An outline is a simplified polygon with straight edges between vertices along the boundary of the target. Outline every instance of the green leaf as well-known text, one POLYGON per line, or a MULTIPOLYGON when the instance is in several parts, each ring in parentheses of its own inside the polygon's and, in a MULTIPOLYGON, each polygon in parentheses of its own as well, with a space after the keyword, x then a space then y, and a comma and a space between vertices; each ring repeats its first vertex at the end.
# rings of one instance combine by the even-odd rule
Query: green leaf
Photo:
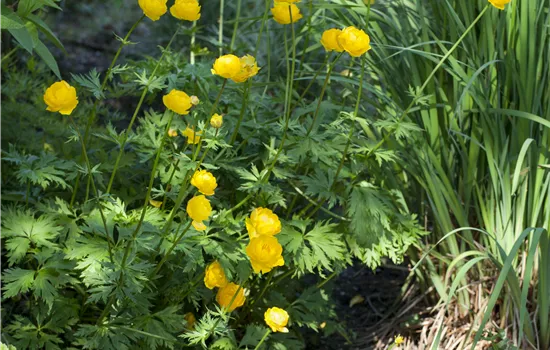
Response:
POLYGON ((26 27, 20 27, 22 28, 12 29, 7 28, 9 32, 21 46, 22 47, 30 53, 32 54, 34 46, 33 45, 33 39, 26 27))
POLYGON ((55 4, 55 1, 60 1, 58 0, 20 0, 18 7, 18 14, 23 17, 27 16, 31 13, 46 6, 49 6, 61 10, 61 8, 55 4))
POLYGON ((54 45, 60 49, 65 53, 67 53, 63 45, 57 37, 51 30, 48 25, 37 16, 33 14, 29 14, 26 18, 30 21, 34 23, 40 30, 54 45))
POLYGON ((86 88, 93 94, 96 99, 100 99, 105 98, 104 94, 101 87, 100 75, 94 67, 87 75, 71 74, 72 77, 77 83, 86 88))
POLYGON ((3 298, 9 298, 14 296, 20 293, 25 293, 32 287, 34 280, 35 270, 26 270, 19 268, 15 268, 13 269, 8 269, 4 272, 3 277, 3 287, 4 293, 3 298))
POLYGON ((268 328, 261 326, 252 324, 247 326, 245 335, 243 337, 239 345, 239 348, 250 346, 252 347, 257 345, 266 332, 268 328))
POLYGON ((62 79, 59 69, 59 68, 55 59, 47 47, 40 41, 38 41, 35 45, 35 49, 38 55, 43 59, 46 64, 59 79, 62 79))
POLYGON ((1 20, 0 25, 1 29, 19 29, 24 27, 25 23, 9 8, 2 4, 1 9, 1 20))

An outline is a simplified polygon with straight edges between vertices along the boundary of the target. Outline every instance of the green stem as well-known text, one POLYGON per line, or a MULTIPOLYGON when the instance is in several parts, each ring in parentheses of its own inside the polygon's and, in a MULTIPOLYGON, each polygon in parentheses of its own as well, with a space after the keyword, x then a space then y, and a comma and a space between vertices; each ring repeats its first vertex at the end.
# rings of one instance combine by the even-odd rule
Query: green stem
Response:
POLYGON ((258 295, 258 296, 254 298, 250 304, 249 308, 251 309, 258 300, 260 300, 265 293, 268 288, 269 284, 270 284, 274 274, 274 270, 272 270, 269 274, 268 278, 261 291, 258 295))
POLYGON ((188 225, 184 228, 182 232, 176 239, 161 260, 157 265, 154 271, 151 273, 150 278, 153 278, 160 270, 164 263, 165 263, 172 252, 176 247, 179 243, 187 231, 188 231, 192 224, 191 220, 188 225))
MULTIPOLYGON (((100 92, 103 92, 106 86, 108 80, 113 68, 117 61, 120 55, 122 50, 125 46, 129 44, 128 40, 130 36, 139 24, 145 17, 143 14, 133 25, 122 40, 112 61, 111 62, 104 78, 101 85, 100 92)), ((88 117, 87 123, 84 135, 84 142, 87 146, 89 139, 91 127, 95 118, 99 101, 99 99, 95 99, 92 109, 88 117)), ((80 174, 77 174, 73 188, 73 192, 70 203, 70 207, 72 207, 76 198, 77 191, 80 180, 80 174)), ((81 155, 81 162, 83 159, 85 155, 81 155)))
POLYGON ((223 37, 224 17, 224 0, 220 0, 219 22, 218 38, 219 52, 219 56, 223 56, 223 37))
POLYGON ((255 350, 261 349, 260 348, 260 346, 264 343, 267 338, 271 333, 271 331, 269 328, 254 349, 255 350))
POLYGON ((26 195, 26 199, 25 208, 28 208, 29 199, 30 195, 30 191, 31 187, 30 179, 27 180, 26 195))
POLYGON ((244 117, 248 100, 249 93, 250 87, 250 79, 245 85, 243 95, 243 99, 241 107, 241 109, 238 121, 235 127, 229 143, 232 147, 237 137, 240 126, 244 117))
POLYGON ((306 137, 308 137, 312 131, 316 123, 317 118, 320 110, 320 106, 325 92, 329 82, 332 71, 336 63, 343 54, 345 52, 341 52, 330 65, 327 74, 325 78, 319 98, 313 118, 312 122, 306 133, 306 137))
POLYGON ((241 4, 242 0, 237 0, 237 11, 236 13, 234 26, 233 30, 232 39, 231 39, 229 51, 232 53, 233 53, 234 48, 234 44, 235 42, 239 24, 241 9, 241 4))
MULTIPOLYGON (((473 28, 478 21, 480 20, 487 10, 492 4, 487 4, 486 6, 476 18, 459 38, 456 42, 451 48, 443 57, 433 70, 420 88, 416 93, 416 95, 405 110, 401 115, 398 121, 398 123, 402 122, 410 110, 416 103, 419 98, 420 98, 422 93, 441 66, 442 66, 462 41, 473 28)), ((367 153, 366 157, 368 158, 376 151, 386 142, 388 141, 388 136, 391 135, 391 131, 390 134, 384 136, 382 140, 378 143, 367 153)))
MULTIPOLYGON (((113 171, 110 178, 108 186, 106 192, 110 193, 117 170, 124 151, 128 136, 132 129, 133 125, 142 105, 149 88, 149 85, 146 85, 143 90, 141 96, 128 126, 124 134, 123 138, 113 171)), ((161 63, 168 51, 175 38, 178 34, 181 27, 181 25, 175 32, 167 45, 149 77, 149 81, 153 78, 161 63)))

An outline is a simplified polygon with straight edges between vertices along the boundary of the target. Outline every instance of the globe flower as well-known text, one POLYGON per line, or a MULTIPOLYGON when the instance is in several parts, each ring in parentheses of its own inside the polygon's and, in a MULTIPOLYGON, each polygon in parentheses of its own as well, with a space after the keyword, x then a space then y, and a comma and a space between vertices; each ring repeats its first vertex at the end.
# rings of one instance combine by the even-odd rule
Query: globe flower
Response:
POLYGON ((337 39, 340 46, 348 53, 352 56, 356 57, 360 56, 366 52, 371 49, 370 42, 370 37, 362 30, 356 28, 351 26, 344 29, 337 39))
POLYGON ((280 332, 287 333, 290 331, 286 328, 287 322, 288 324, 289 317, 288 313, 284 310, 280 308, 276 307, 272 307, 267 310, 264 314, 264 318, 267 325, 271 328, 273 332, 280 332))
POLYGON ((169 137, 173 137, 172 138, 177 136, 178 134, 177 130, 173 129, 169 129, 168 134, 169 137))
POLYGON ((503 10, 504 10, 506 4, 510 3, 512 1, 510 0, 488 0, 492 5, 498 9, 503 10))
POLYGON ((245 297, 243 288, 236 284, 232 283, 228 283, 228 284, 220 288, 216 296, 216 300, 220 306, 225 307, 230 312, 244 304, 246 298, 245 297))
POLYGON ((404 343, 405 340, 404 337, 399 334, 400 335, 395 336, 394 343, 398 346, 404 343))
POLYGON ((165 14, 167 10, 167 5, 166 7, 167 0, 139 0, 138 3, 140 7, 146 16, 152 20, 157 21, 161 16, 165 14))
POLYGON ((267 273, 277 266, 284 266, 284 260, 282 256, 282 247, 274 236, 262 235, 250 240, 249 244, 246 248, 246 253, 250 259, 252 267, 255 273, 267 273))
POLYGON ((320 41, 326 51, 335 51, 340 52, 344 51, 344 50, 340 45, 338 41, 338 36, 343 32, 339 29, 333 28, 325 31, 323 33, 320 41))
POLYGON ((258 73, 259 69, 256 60, 253 56, 249 55, 245 55, 239 59, 240 61, 240 71, 236 75, 231 78, 234 82, 239 83, 245 82, 248 79, 254 76, 258 73))
POLYGON ((240 60, 237 56, 230 54, 224 55, 216 59, 212 69, 211 70, 212 74, 218 75, 224 78, 232 78, 239 74, 241 70, 241 64, 240 60))
POLYGON ((201 134, 199 133, 197 133, 192 129, 188 127, 182 132, 182 134, 183 136, 188 138, 187 139, 188 144, 197 144, 199 143, 201 138, 201 134))
POLYGON ((190 98, 191 103, 195 106, 199 104, 200 102, 199 98, 197 96, 193 95, 190 98))
POLYGON ((191 330, 193 330, 195 327, 196 322, 196 318, 194 314, 191 312, 189 312, 184 315, 184 318, 187 324, 186 325, 186 329, 191 330))
POLYGON ((214 261, 214 262, 208 265, 205 271, 204 282, 205 286, 209 289, 212 289, 216 287, 224 287, 228 282, 225 274, 223 269, 218 261, 214 261))
POLYGON ((213 174, 205 170, 201 170, 195 172, 192 177, 191 181, 191 185, 195 186, 202 194, 210 196, 210 195, 214 195, 214 191, 217 186, 216 178, 213 175, 213 174))
POLYGON ((212 115, 212 116, 210 120, 210 124, 213 128, 220 129, 223 123, 223 116, 216 113, 217 114, 212 115))
POLYGON ((290 3, 285 1, 286 2, 275 2, 274 6, 271 10, 274 20, 280 24, 288 24, 293 23, 297 21, 303 17, 299 9, 294 3, 290 3))
POLYGON ((187 207, 186 209, 189 216, 193 221, 192 223, 195 228, 200 231, 201 231, 207 228, 202 222, 210 217, 212 210, 211 204, 207 198, 203 195, 199 195, 194 197, 188 201, 187 207))
POLYGON ((253 210, 249 218, 247 218, 245 223, 248 232, 251 239, 257 237, 261 235, 265 235, 272 236, 280 233, 281 229, 281 223, 277 215, 273 213, 270 209, 260 207, 253 210))
POLYGON ((170 110, 178 114, 183 115, 187 115, 192 105, 190 97, 184 92, 176 89, 172 89, 168 94, 163 96, 163 102, 166 107, 170 110))
POLYGON ((58 112, 64 115, 70 115, 76 107, 78 103, 78 97, 77 99, 76 89, 67 83, 67 82, 63 80, 58 82, 54 83, 49 87, 45 91, 43 98, 47 106, 47 110, 53 112, 58 112))
POLYGON ((174 5, 170 9, 170 13, 176 18, 181 20, 194 21, 199 20, 201 15, 200 13, 201 7, 197 0, 176 0, 174 5))

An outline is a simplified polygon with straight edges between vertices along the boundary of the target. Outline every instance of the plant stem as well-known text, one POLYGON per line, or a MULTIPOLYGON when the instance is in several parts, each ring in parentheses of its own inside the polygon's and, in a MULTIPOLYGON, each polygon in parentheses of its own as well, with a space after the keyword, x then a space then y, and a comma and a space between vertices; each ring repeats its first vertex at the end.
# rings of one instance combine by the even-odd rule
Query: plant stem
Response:
POLYGON ((325 78, 319 98, 313 118, 312 122, 306 133, 306 137, 308 137, 312 131, 316 123, 317 118, 319 113, 321 103, 325 92, 333 69, 336 63, 343 54, 345 52, 341 52, 334 60, 330 65, 327 74, 325 78))
MULTIPOLYGON (((108 186, 106 192, 110 193, 117 170, 124 151, 128 136, 132 129, 132 127, 139 112, 149 88, 148 83, 144 88, 141 95, 130 122, 125 133, 124 134, 123 138, 113 171, 110 178, 108 186)), ((149 81, 153 78, 161 63, 169 49, 175 38, 178 34, 181 27, 181 25, 175 32, 167 45, 152 72, 149 77, 149 81)))
MULTIPOLYGON (((139 24, 145 17, 143 14, 133 25, 122 40, 109 67, 103 80, 101 85, 100 92, 103 92, 106 86, 108 80, 113 68, 117 61, 123 48, 130 43, 128 40, 133 31, 136 29, 139 24)), ((88 117, 87 123, 84 136, 84 142, 87 146, 89 137, 90 130, 96 115, 97 107, 100 99, 96 99, 93 104, 92 109, 88 117)), ((71 209, 73 205, 76 198, 76 192, 77 192, 80 179, 80 174, 78 174, 75 180, 75 184, 73 188, 73 193, 71 197, 70 205, 71 209)), ((84 155, 81 155, 81 162, 84 158, 84 155)))
POLYGON ((182 232, 176 239, 172 245, 168 250, 161 260, 157 265, 154 271, 151 273, 150 278, 153 278, 160 270, 163 265, 167 260, 169 256, 175 248, 179 243, 187 231, 188 231, 192 224, 191 220, 188 225, 184 228, 182 232))
POLYGON ((219 22, 218 38, 219 52, 219 56, 222 56, 223 52, 223 37, 224 17, 224 0, 220 0, 219 22))
POLYGON ((271 331, 269 328, 254 349, 255 350, 261 349, 260 348, 260 347, 264 342, 270 334, 271 332, 271 331))
POLYGON ((30 179, 27 180, 26 193, 26 199, 25 208, 28 208, 29 199, 30 195, 31 186, 30 179))
POLYGON ((238 121, 235 127, 229 143, 232 147, 237 137, 239 129, 243 119, 244 119, 244 115, 246 110, 248 99, 250 87, 250 81, 246 81, 243 93, 243 98, 242 102, 241 109, 238 121))
POLYGON ((234 46, 238 29, 240 17, 242 0, 237 0, 237 11, 234 22, 235 21, 233 30, 232 39, 231 39, 229 51, 232 53, 234 52, 234 46))

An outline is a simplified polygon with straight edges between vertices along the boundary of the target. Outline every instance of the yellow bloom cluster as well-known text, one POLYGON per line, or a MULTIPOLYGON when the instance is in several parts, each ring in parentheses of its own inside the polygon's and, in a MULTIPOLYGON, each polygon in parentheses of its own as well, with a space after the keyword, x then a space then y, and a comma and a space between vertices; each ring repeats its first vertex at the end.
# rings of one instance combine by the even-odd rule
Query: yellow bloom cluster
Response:
POLYGON ((216 189, 217 185, 216 179, 213 174, 205 170, 201 170, 195 172, 192 177, 191 181, 191 185, 195 186, 202 194, 209 196, 214 195, 214 190, 216 189))
POLYGON ((64 115, 70 115, 76 107, 78 103, 78 97, 77 99, 76 89, 67 83, 66 81, 62 80, 51 85, 45 92, 43 99, 47 106, 47 110, 53 112, 58 112, 64 115))
POLYGON ((237 308, 243 306, 246 299, 244 293, 244 289, 240 286, 234 283, 229 283, 219 289, 216 296, 216 300, 220 306, 226 308, 230 312, 237 308))
POLYGON ((256 60, 252 55, 246 55, 240 58, 232 54, 228 54, 220 57, 215 60, 213 67, 211 70, 212 74, 218 75, 224 78, 232 80, 237 83, 241 83, 256 75, 259 70, 256 60))
POLYGON ((250 260, 253 269, 255 273, 267 273, 277 266, 284 266, 284 260, 282 256, 282 247, 278 241, 274 236, 281 231, 281 224, 278 216, 268 209, 259 207, 253 210, 250 216, 246 221, 246 225, 250 238, 250 242, 246 248, 246 252, 250 260))
POLYGON ((207 220, 210 216, 212 212, 212 208, 209 200, 203 195, 199 195, 194 197, 188 201, 187 208, 186 208, 188 216, 193 220, 192 224, 195 229, 201 231, 205 230, 206 226, 201 221, 207 220))
MULTIPOLYGON (((174 5, 170 9, 170 13, 176 18, 181 20, 194 21, 199 20, 201 15, 200 13, 201 7, 199 4, 198 0, 175 0, 174 5)), ((139 0, 138 3, 144 14, 146 16, 152 20, 156 21, 167 12, 167 0, 139 0)))
POLYGON ((340 52, 345 51, 353 57, 357 57, 362 55, 371 49, 370 42, 370 37, 362 30, 351 26, 342 30, 333 28, 325 31, 322 35, 321 42, 326 51, 335 51, 340 52))
POLYGON ((276 307, 272 307, 267 310, 264 314, 264 318, 267 325, 271 328, 273 332, 278 332, 287 333, 290 331, 286 328, 287 322, 288 324, 289 317, 288 313, 283 309, 276 307))
POLYGON ((498 9, 503 10, 504 10, 506 4, 510 3, 512 1, 510 0, 488 0, 492 5, 498 9))
POLYGON ((271 10, 271 12, 275 21, 280 24, 288 24, 293 23, 297 21, 303 17, 301 13, 299 8, 295 4, 295 2, 301 2, 298 0, 274 0, 274 6, 271 10))
POLYGON ((170 110, 178 114, 183 115, 188 115, 189 111, 192 106, 191 99, 185 92, 179 90, 173 89, 167 95, 163 96, 163 102, 166 107, 170 110))
POLYGON ((170 13, 176 18, 181 20, 194 21, 198 20, 201 16, 200 12, 201 8, 197 0, 176 0, 174 5, 170 9, 170 13))

